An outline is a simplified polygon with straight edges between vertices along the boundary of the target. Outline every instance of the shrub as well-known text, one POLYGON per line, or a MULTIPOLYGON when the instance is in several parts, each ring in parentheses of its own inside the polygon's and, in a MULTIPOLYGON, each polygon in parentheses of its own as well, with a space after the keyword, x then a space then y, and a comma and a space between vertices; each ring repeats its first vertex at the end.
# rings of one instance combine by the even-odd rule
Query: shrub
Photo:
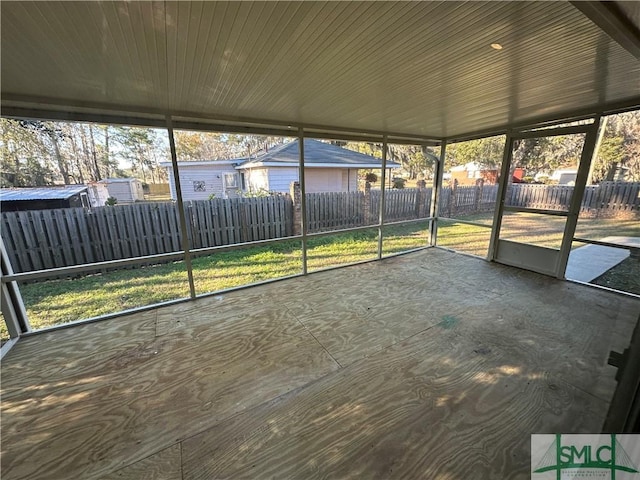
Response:
POLYGON ((116 197, 111 196, 107 198, 107 199, 105 202, 105 206, 115 206, 118 202, 118 201, 116 197))
POLYGON ((243 191, 242 196, 246 198, 263 197, 266 197, 271 196, 271 192, 263 188, 253 191, 244 192, 243 191))
POLYGON ((395 177, 392 180, 392 185, 394 189, 401 189, 405 188, 406 182, 405 178, 395 177))
POLYGON ((371 172, 370 172, 365 175, 365 181, 369 183, 375 183, 378 181, 378 177, 375 173, 371 172))

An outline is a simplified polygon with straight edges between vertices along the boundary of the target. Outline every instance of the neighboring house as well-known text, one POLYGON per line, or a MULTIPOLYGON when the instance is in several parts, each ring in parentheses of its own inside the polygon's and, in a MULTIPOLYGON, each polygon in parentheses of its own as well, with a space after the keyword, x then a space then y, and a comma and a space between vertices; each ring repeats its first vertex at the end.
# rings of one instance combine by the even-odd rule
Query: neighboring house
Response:
POLYGON ((97 184, 84 185, 17 188, 0 188, 0 210, 7 211, 39 210, 65 208, 86 207, 84 208, 102 206, 107 197, 106 187, 97 184))
MULTIPOLYGON (((244 191, 255 192, 262 191, 288 193, 292 182, 299 181, 299 154, 298 139, 282 145, 279 145, 255 158, 249 159, 243 158, 214 161, 194 161, 178 162, 178 168, 183 200, 197 200, 208 199, 212 194, 219 198, 226 198, 238 196, 244 191)), ((304 139, 306 193, 356 191, 358 187, 358 169, 380 169, 382 160, 316 140, 304 139)), ((175 186, 171 163, 163 162, 161 166, 167 169, 170 182, 171 197, 176 200, 175 186)), ((387 162, 387 168, 392 169, 400 168, 400 164, 393 162, 387 162)))
MULTIPOLYGON (((356 191, 358 187, 358 169, 381 169, 381 160, 372 156, 366 155, 327 143, 311 139, 304 139, 305 178, 305 189, 307 193, 324 192, 339 192, 356 191)), ((289 192, 291 182, 298 181, 299 149, 298 139, 276 147, 259 157, 243 163, 236 168, 243 172, 247 190, 252 191, 266 190, 272 192, 289 192)), ((400 164, 388 161, 386 165, 388 169, 400 168, 400 164)))
POLYGON ((577 177, 577 169, 559 169, 554 171, 552 175, 550 176, 550 180, 557 181, 559 185, 566 185, 571 186, 575 185, 575 181, 577 177))
MULTIPOLYGON (((217 198, 227 198, 239 196, 242 187, 240 174, 234 167, 246 159, 237 159, 233 160, 201 161, 192 161, 178 162, 178 168, 183 201, 208 199, 213 195, 217 198)), ((174 177, 172 170, 172 164, 168 162, 163 162, 159 165, 167 169, 171 198, 175 200, 177 198, 174 177)))
POLYGON ((110 197, 116 198, 118 204, 129 204, 137 201, 144 200, 144 192, 142 184, 138 179, 132 178, 108 178, 97 182, 106 186, 110 197))

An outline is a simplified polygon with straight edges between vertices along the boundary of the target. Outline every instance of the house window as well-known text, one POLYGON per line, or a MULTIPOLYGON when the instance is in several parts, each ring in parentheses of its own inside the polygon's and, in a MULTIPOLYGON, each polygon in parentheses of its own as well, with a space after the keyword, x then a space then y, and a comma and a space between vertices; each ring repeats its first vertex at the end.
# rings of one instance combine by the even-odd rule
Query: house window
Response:
POLYGON ((206 186, 205 181, 193 181, 193 187, 195 192, 205 192, 206 190, 206 186))
POLYGON ((224 184, 225 188, 229 189, 230 188, 238 188, 238 178, 237 174, 233 173, 225 173, 224 176, 224 184))
POLYGON ((474 178, 475 172, 472 170, 468 170, 467 173, 467 177, 470 179, 474 178))

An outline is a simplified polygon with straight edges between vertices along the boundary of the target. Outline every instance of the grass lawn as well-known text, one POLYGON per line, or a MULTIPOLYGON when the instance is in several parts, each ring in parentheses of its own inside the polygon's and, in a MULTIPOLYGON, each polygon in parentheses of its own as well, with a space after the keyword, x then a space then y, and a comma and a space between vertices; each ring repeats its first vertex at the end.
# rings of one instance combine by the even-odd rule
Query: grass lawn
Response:
POLYGON ((591 282, 594 284, 628 292, 640 295, 640 258, 629 257, 622 262, 591 282))
MULTIPOLYGON (((36 329, 175 299, 189 297, 189 290, 184 262, 173 263, 94 274, 72 279, 53 280, 19 285, 32 327, 36 329)), ((193 259, 194 281, 197 295, 212 292, 302 272, 300 241, 290 241, 279 244, 222 252, 193 259)), ((363 231, 308 239, 308 270, 312 271, 333 266, 376 258, 378 228, 363 231)), ((442 219, 439 228, 438 245, 485 257, 488 249, 490 229, 442 219)), ((558 226, 558 217, 519 216, 518 224, 510 223, 505 235, 513 240, 558 246, 563 232, 558 226)), ((428 241, 428 221, 384 228, 383 254, 387 255, 426 245, 428 241)), ((589 238, 601 238, 611 235, 640 236, 640 221, 599 220, 581 220, 579 226, 580 235, 589 238)), ((474 221, 485 222, 491 214, 469 218, 474 221)), ((0 338, 7 338, 6 328, 3 321, 0 327, 0 338)))

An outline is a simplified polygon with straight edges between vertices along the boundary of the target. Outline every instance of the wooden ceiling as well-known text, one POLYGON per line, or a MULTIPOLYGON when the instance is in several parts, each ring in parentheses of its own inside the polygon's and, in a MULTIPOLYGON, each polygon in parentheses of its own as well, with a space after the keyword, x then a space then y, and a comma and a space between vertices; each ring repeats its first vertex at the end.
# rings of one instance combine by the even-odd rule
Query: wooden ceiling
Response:
MULTIPOLYGON (((570 2, 156 2, 1 2, 1 85, 3 113, 17 107, 64 112, 122 112, 247 121, 275 125, 322 126, 351 131, 364 131, 433 138, 453 137, 483 131, 495 131, 515 124, 640 104, 640 59, 570 2), (495 42, 502 46, 501 51, 491 47, 495 42)), ((619 11, 627 12, 630 24, 638 13, 633 4, 622 4, 619 11)))

